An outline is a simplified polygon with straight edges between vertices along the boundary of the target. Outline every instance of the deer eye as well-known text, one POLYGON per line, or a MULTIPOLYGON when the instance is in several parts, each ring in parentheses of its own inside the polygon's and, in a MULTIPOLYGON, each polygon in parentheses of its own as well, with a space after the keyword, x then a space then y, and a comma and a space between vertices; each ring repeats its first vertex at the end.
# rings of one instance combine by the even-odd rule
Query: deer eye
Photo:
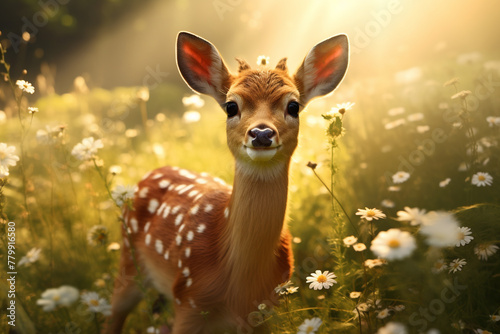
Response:
POLYGON ((294 101, 290 101, 287 106, 287 113, 291 116, 295 118, 297 118, 299 113, 300 106, 298 102, 294 101))
POLYGON ((228 101, 230 102, 225 103, 225 110, 227 114, 228 118, 230 118, 236 116, 238 113, 238 104, 232 101, 228 101))

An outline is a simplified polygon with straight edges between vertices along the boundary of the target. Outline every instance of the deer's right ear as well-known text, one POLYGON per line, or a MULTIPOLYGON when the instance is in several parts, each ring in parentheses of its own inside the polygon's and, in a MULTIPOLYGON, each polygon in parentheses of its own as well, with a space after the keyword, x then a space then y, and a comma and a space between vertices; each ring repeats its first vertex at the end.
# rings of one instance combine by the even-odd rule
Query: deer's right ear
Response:
POLYGON ((178 68, 183 78, 192 89, 200 93, 209 95, 216 99, 220 105, 226 102, 226 94, 229 88, 231 76, 224 62, 217 49, 211 43, 200 37, 187 32, 179 32, 177 39, 176 57, 178 68))

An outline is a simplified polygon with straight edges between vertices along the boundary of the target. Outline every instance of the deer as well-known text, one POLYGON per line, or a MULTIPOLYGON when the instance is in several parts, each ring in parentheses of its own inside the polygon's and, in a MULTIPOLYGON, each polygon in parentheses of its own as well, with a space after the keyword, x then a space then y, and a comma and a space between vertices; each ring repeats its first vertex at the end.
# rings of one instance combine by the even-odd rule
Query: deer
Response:
POLYGON ((273 288, 290 279, 294 264, 290 233, 285 221, 288 197, 289 169, 292 155, 298 145, 299 115, 311 100, 331 93, 342 81, 348 68, 349 56, 349 41, 345 33, 333 36, 315 45, 306 55, 302 63, 293 75, 288 73, 287 58, 280 59, 275 67, 259 66, 253 69, 245 60, 236 57, 238 68, 236 73, 230 72, 218 50, 208 41, 190 32, 179 32, 176 42, 176 57, 178 70, 188 86, 195 92, 213 97, 227 115, 226 130, 228 147, 234 158, 234 181, 231 187, 217 177, 176 167, 165 166, 147 173, 139 183, 131 206, 123 208, 123 243, 119 272, 111 299, 112 308, 111 315, 107 321, 106 333, 120 333, 127 316, 144 296, 135 277, 141 272, 148 287, 153 287, 173 302, 174 313, 173 334, 220 333, 266 333, 266 328, 249 322, 248 317, 262 302, 272 308, 279 300, 273 288))

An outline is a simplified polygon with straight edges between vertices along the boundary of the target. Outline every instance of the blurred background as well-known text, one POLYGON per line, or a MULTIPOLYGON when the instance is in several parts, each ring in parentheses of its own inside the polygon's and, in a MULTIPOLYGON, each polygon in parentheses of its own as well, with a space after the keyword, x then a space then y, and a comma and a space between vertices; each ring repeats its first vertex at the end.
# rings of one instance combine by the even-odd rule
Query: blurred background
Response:
MULTIPOLYGON (((393 0, 353 1, 349 0, 275 1, 214 0, 204 1, 172 0, 167 1, 148 0, 3 0, 0 5, 0 25, 2 44, 14 46, 8 57, 18 72, 25 68, 35 69, 46 63, 54 73, 57 93, 71 91, 74 77, 82 75, 89 86, 108 88, 119 86, 144 85, 149 72, 157 69, 165 75, 163 83, 179 83, 174 57, 175 35, 183 29, 198 34, 214 43, 225 57, 230 68, 235 68, 234 56, 242 57, 253 63, 259 54, 269 55, 273 65, 282 57, 288 57, 290 70, 298 66, 309 48, 319 41, 337 33, 344 32, 350 36, 353 48, 349 80, 396 72, 411 67, 416 63, 423 64, 443 54, 454 55, 480 50, 487 55, 496 51, 498 40, 498 16, 500 2, 492 0, 473 2, 465 0, 421 1, 393 0)), ((36 71, 32 70, 30 76, 36 76, 36 71)))

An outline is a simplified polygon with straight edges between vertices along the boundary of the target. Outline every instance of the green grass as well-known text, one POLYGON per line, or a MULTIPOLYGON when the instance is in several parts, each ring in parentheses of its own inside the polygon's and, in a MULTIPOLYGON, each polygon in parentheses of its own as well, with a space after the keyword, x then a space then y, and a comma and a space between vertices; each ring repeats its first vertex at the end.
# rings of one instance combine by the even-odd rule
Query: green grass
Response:
MULTIPOLYGON (((301 116, 300 146, 294 156, 291 171, 289 223, 293 235, 296 266, 292 281, 299 291, 283 298, 279 307, 261 314, 273 333, 295 333, 303 320, 318 316, 323 322, 317 333, 373 333, 390 321, 403 322, 411 333, 425 332, 432 327, 444 333, 461 333, 451 325, 462 321, 468 334, 478 328, 499 332, 499 324, 489 320, 489 315, 499 313, 500 258, 498 253, 481 262, 474 253, 474 247, 483 243, 500 244, 500 156, 499 152, 500 126, 488 126, 486 116, 500 116, 500 103, 497 85, 488 86, 486 78, 496 84, 500 74, 483 70, 480 64, 467 66, 451 65, 443 59, 422 68, 425 79, 404 85, 396 85, 390 76, 357 81, 348 79, 334 96, 313 102, 301 116), (461 225, 471 228, 474 241, 462 247, 432 248, 428 246, 416 227, 394 219, 405 206, 454 212, 461 225), (413 234, 417 240, 417 248, 410 257, 371 269, 362 266, 365 260, 375 258, 368 247, 378 232, 397 227, 413 234), (326 132, 328 123, 319 116, 345 100, 357 103, 342 119, 345 135, 335 139, 336 146, 331 153, 331 139, 326 132), (318 269, 336 272, 338 284, 327 290, 315 291, 308 288, 305 278, 318 269), (388 179, 399 170, 402 159, 412 162, 411 175, 398 192, 389 191, 388 179), (468 261, 461 271, 451 274, 446 270, 436 275, 430 270, 439 257, 449 261, 460 257, 468 261), (355 215, 357 208, 380 208, 388 217, 371 224, 355 215), (489 173, 493 178, 492 186, 478 187, 471 185, 470 176, 479 171, 489 173), (369 249, 359 253, 344 245, 341 239, 355 234, 369 249), (383 127, 386 123, 420 112, 424 118, 388 130, 383 127), (317 173, 333 191, 346 211, 348 217, 307 165, 308 161, 318 162, 317 173), (357 305, 379 299, 381 308, 373 306, 357 320, 353 311, 357 305), (442 87, 450 77, 449 72, 460 78, 458 87, 442 87), (449 98, 462 89, 473 91, 465 100, 449 98), (473 156, 467 154, 467 147, 480 142, 482 151, 473 156), (388 110, 401 107, 406 110, 402 115, 388 116, 388 110), (387 308, 392 310, 384 320, 377 318, 378 311, 387 308), (396 203, 391 208, 380 206, 384 198, 396 203), (362 292, 358 300, 348 297, 351 291, 362 292), (451 177, 450 184, 442 189, 438 183, 451 177), (469 164, 469 170, 458 171, 461 162, 469 164), (428 131, 419 133, 417 126, 430 126, 428 131), (466 136, 473 127, 475 132, 474 138, 466 136), (405 310, 393 310, 403 304, 405 310)), ((121 243, 119 211, 109 197, 106 188, 122 184, 135 184, 147 171, 163 165, 176 165, 197 171, 205 171, 232 183, 233 162, 225 143, 225 117, 216 104, 209 102, 202 109, 200 122, 187 124, 180 119, 184 109, 172 110, 170 115, 158 116, 157 101, 149 101, 147 129, 143 129, 136 87, 108 90, 96 88, 87 93, 74 93, 42 97, 35 101, 28 95, 29 101, 41 110, 33 118, 21 107, 23 131, 16 113, 0 125, 0 142, 15 146, 21 159, 0 191, 4 196, 3 223, 16 222, 16 257, 17 261, 33 247, 42 248, 40 260, 28 266, 18 266, 16 286, 17 321, 19 333, 94 333, 103 321, 102 315, 93 316, 81 302, 46 313, 35 303, 46 289, 70 284, 82 291, 96 291, 109 301, 118 267, 119 252, 106 250, 111 241, 121 243), (105 175, 106 183, 91 163, 82 163, 71 156, 72 147, 88 136, 102 139, 104 146, 98 153, 99 170, 105 175), (105 225, 110 232, 104 246, 90 246, 86 234, 95 225, 105 225), (49 145, 37 142, 36 133, 47 126, 65 125, 61 135, 49 145), (121 166, 123 172, 115 177, 107 172, 111 165, 121 166), (24 154, 20 153, 22 136, 24 154)), ((174 316, 170 306, 151 317, 151 303, 142 302, 127 322, 127 333, 143 333, 148 326, 170 325, 174 316)), ((7 231, 2 229, 2 263, 6 263, 7 231)), ((0 331, 7 332, 9 328, 6 318, 1 317, 0 331)), ((7 307, 6 293, 2 292, 2 308, 7 307)), ((155 301, 155 293, 151 291, 149 301, 155 301)), ((8 288, 2 278, 2 291, 8 288)))

